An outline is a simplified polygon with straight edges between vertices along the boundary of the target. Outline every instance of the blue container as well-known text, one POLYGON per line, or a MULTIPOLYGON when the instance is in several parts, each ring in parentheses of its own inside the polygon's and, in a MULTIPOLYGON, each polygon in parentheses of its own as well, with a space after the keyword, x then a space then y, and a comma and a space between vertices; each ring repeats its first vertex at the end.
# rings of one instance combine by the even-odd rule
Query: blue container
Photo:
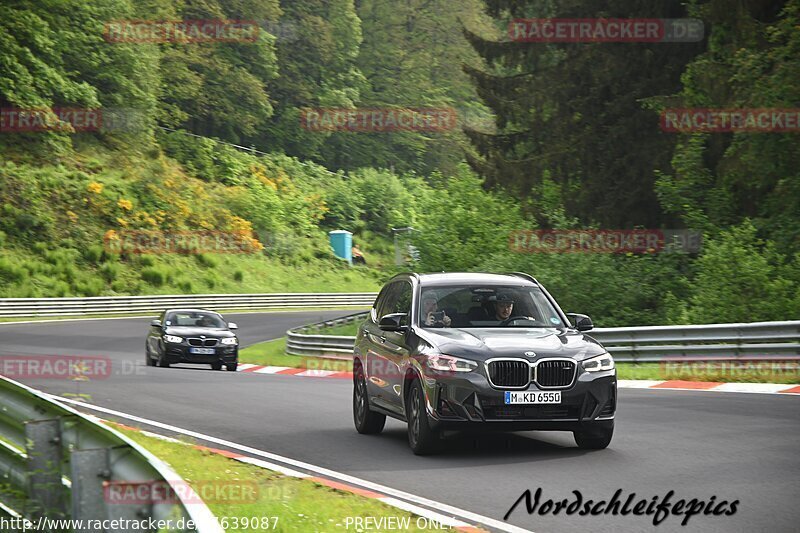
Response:
POLYGON ((352 233, 345 230, 337 230, 329 232, 330 243, 334 251, 336 257, 347 260, 352 266, 352 233))

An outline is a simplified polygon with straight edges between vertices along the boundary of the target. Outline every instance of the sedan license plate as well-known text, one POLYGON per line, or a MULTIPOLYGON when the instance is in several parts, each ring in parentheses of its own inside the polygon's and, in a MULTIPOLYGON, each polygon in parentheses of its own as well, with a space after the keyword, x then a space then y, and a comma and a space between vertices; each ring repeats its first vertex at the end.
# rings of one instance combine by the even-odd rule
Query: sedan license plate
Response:
POLYGON ((215 354, 215 349, 213 348, 191 348, 190 347, 189 352, 193 354, 206 355, 211 355, 215 354))
POLYGON ((525 392, 519 391, 506 391, 504 394, 504 404, 561 404, 561 391, 550 391, 552 392, 538 391, 525 392))

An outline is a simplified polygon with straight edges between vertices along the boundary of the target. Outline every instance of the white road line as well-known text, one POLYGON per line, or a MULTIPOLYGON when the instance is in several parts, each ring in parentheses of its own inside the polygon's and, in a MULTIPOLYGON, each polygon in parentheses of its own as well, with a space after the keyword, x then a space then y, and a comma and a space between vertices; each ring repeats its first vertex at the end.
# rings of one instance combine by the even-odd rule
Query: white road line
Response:
POLYGON ((730 392, 765 393, 776 393, 782 390, 786 390, 792 387, 785 384, 759 383, 724 383, 714 388, 713 391, 730 392))
POLYGON ((618 388, 649 388, 655 385, 659 384, 664 383, 664 380, 618 380, 618 388))
POLYGON ((289 369, 291 367, 273 366, 265 366, 256 370, 255 370, 250 373, 257 373, 272 374, 276 373, 280 371, 289 369))
POLYGON ((53 395, 46 394, 57 401, 74 405, 167 430, 224 446, 233 449, 289 465, 327 477, 364 488, 412 503, 438 510, 453 517, 457 516, 471 522, 481 524, 502 531, 510 533, 533 533, 532 531, 501 521, 396 489, 308 463, 197 432, 99 406, 88 404, 78 401, 53 395))

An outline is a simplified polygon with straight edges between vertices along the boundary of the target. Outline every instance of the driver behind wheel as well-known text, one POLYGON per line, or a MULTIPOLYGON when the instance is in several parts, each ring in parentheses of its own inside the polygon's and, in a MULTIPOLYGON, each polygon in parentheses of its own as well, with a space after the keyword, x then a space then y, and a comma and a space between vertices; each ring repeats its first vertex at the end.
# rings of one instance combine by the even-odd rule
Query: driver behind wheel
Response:
POLYGON ((502 322, 512 316, 514 301, 510 295, 506 293, 498 293, 494 302, 495 315, 494 319, 502 322))

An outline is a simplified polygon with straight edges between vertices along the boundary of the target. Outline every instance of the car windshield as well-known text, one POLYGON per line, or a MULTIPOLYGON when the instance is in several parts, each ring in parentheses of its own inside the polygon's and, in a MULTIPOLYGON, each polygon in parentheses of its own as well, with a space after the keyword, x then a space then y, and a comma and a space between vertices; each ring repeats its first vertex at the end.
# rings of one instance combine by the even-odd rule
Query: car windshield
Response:
POLYGON ((419 326, 427 328, 447 328, 534 327, 564 328, 564 322, 539 287, 528 286, 467 285, 459 286, 424 287, 421 293, 419 315, 419 326))
POLYGON ((191 327, 226 328, 227 324, 220 316, 212 313, 202 312, 173 312, 168 314, 165 323, 168 326, 191 327))

